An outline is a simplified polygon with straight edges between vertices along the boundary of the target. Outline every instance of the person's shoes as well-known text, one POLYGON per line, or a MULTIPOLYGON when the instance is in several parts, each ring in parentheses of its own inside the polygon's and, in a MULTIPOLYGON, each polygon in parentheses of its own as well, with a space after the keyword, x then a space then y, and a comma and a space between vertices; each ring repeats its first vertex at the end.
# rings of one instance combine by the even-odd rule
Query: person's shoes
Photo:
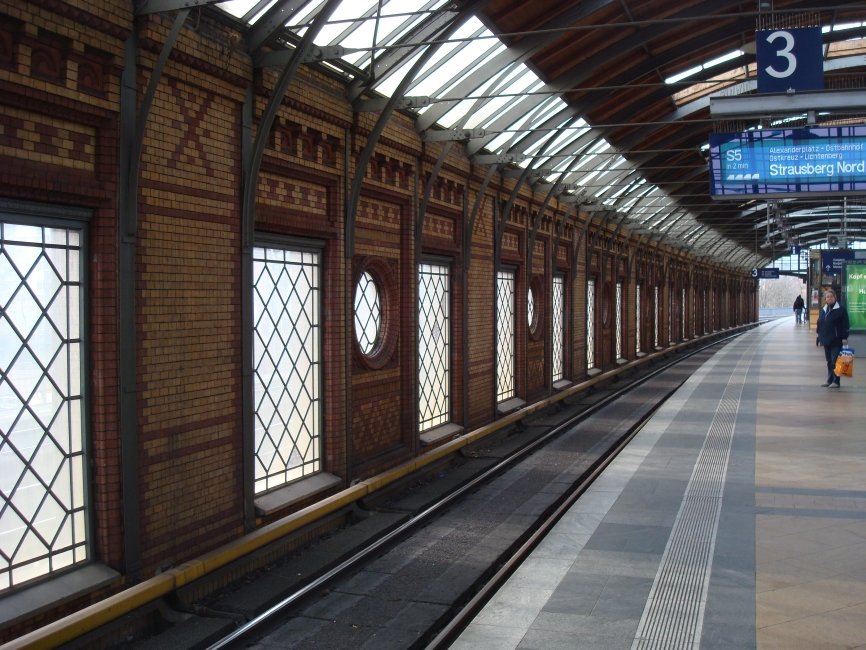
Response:
POLYGON ((826 382, 820 385, 823 387, 830 387, 832 384, 830 382, 826 382))
POLYGON ((833 382, 829 384, 829 387, 838 388, 840 388, 840 383, 838 382, 833 382))

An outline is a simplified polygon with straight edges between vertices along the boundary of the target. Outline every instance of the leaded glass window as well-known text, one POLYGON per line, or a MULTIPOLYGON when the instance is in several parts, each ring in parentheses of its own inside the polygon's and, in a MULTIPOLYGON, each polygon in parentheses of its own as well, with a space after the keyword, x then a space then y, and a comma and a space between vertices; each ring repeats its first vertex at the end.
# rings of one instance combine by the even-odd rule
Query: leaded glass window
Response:
POLYGON ((84 292, 83 287, 84 234, 80 225, 29 225, 0 222, 0 427, 0 492, 4 498, 0 514, 0 591, 88 560, 89 553, 87 483, 83 365, 84 292))
POLYGON ((617 359, 623 358, 623 324, 622 311, 623 307, 622 298, 622 283, 618 281, 615 288, 615 350, 617 359))
POLYGON ((423 431, 448 422, 450 417, 450 290, 449 267, 445 265, 421 263, 419 267, 419 400, 419 430, 423 431))
POLYGON ((552 309, 551 313, 552 319, 552 381, 555 382, 563 378, 564 372, 564 275, 556 275, 553 277, 552 294, 552 309))
POLYGON ((653 308, 653 325, 654 347, 659 348, 659 317, 660 313, 659 296, 659 287, 654 285, 653 308))
POLYGON ((514 397, 515 387, 514 365, 515 343, 514 313, 515 275, 512 271, 498 271, 497 276, 497 317, 496 321, 497 343, 496 369, 497 373, 497 401, 502 401, 514 397))
POLYGON ((587 281, 586 329, 586 361, 587 369, 595 368, 595 330, 594 326, 595 322, 595 280, 591 279, 587 281))
POLYGON ((359 279, 355 291, 355 330, 356 338, 363 353, 369 355, 374 352, 379 336, 382 319, 382 313, 379 290, 373 276, 368 272, 364 272, 359 279))
POLYGON ((320 254, 316 251, 275 247, 255 247, 253 253, 253 296, 254 340, 253 349, 255 432, 255 493, 259 494, 320 471, 322 458, 321 403, 320 254))
POLYGON ((673 317, 673 311, 675 306, 674 301, 674 290, 672 286, 668 286, 668 291, 667 316, 666 322, 667 320, 668 346, 674 342, 673 317))

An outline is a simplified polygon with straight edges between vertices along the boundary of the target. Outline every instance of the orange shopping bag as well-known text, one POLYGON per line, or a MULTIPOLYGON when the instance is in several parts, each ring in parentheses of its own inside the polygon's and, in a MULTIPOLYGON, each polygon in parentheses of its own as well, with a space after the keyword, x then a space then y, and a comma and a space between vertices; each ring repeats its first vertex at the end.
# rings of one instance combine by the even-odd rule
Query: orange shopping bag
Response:
POLYGON ((843 347, 838 356, 836 362, 834 372, 836 376, 840 377, 844 376, 849 377, 853 377, 854 357, 854 350, 847 347, 843 347))

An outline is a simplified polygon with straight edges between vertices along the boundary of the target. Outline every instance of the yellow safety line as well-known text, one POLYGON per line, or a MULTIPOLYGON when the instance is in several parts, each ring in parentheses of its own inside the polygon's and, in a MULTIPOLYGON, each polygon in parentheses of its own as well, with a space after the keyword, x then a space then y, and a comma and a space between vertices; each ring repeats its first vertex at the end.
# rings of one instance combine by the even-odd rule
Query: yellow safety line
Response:
MULTIPOLYGON (((0 646, 0 650, 12 650, 22 648, 38 650, 54 648, 151 602, 289 534, 302 527, 353 503, 402 478, 490 434, 591 386, 682 347, 693 345, 697 340, 692 340, 650 354, 563 390, 549 397, 518 410, 380 474, 360 482, 305 508, 260 528, 193 560, 186 562, 69 615, 30 632, 0 646)), ((742 328, 730 328, 731 333, 742 328)))

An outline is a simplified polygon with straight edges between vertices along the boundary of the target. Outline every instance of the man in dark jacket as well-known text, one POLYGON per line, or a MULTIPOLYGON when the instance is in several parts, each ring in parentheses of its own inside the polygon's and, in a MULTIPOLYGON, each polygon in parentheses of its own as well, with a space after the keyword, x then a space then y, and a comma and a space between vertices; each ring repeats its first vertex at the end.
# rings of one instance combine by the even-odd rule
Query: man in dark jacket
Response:
POLYGON ((827 380, 822 386, 839 388, 840 384, 840 379, 834 372, 836 360, 842 347, 846 345, 849 334, 849 320, 847 312, 837 301, 835 291, 831 289, 827 289, 824 294, 825 300, 825 305, 819 312, 817 327, 816 345, 824 345, 828 371, 827 380))
POLYGON ((796 323, 803 323, 803 317, 804 301, 801 295, 798 294, 795 299, 793 306, 793 310, 795 314, 796 318, 796 323))

